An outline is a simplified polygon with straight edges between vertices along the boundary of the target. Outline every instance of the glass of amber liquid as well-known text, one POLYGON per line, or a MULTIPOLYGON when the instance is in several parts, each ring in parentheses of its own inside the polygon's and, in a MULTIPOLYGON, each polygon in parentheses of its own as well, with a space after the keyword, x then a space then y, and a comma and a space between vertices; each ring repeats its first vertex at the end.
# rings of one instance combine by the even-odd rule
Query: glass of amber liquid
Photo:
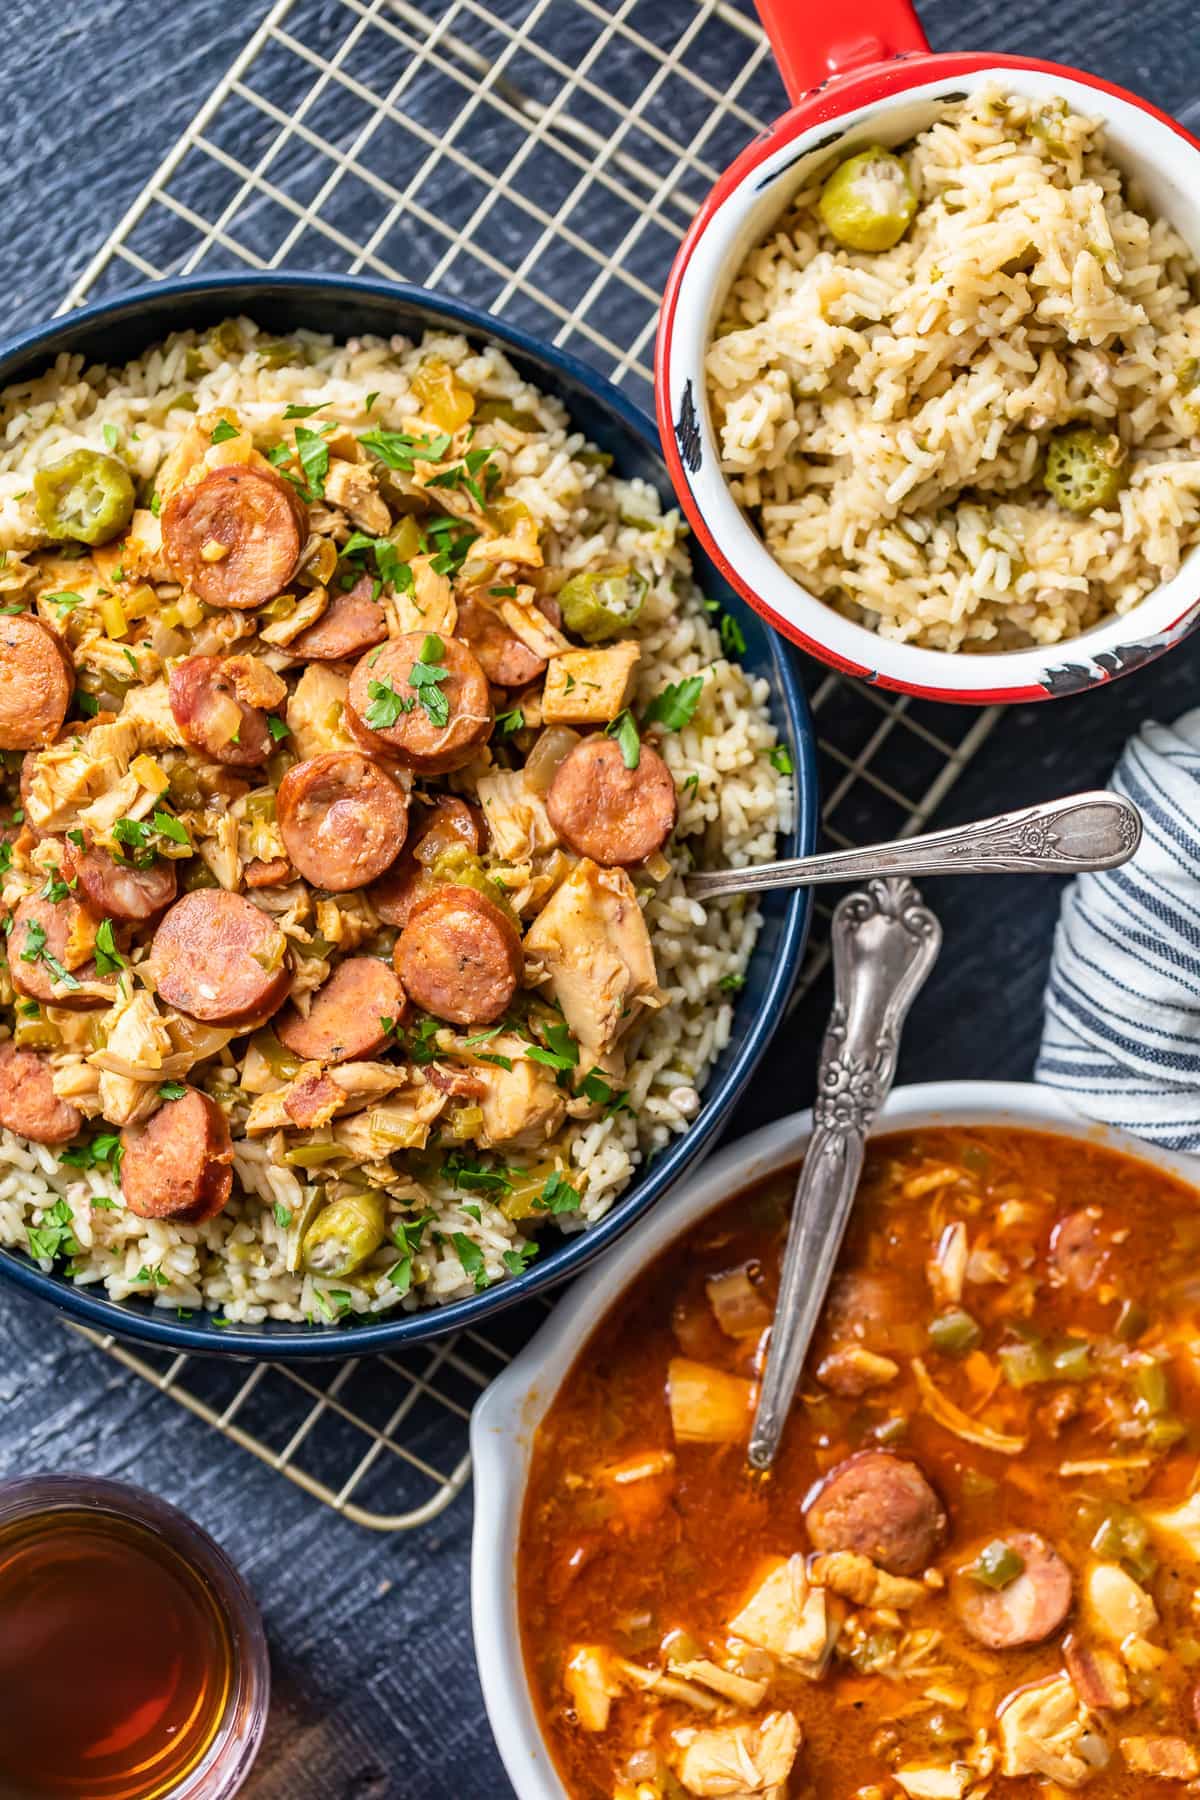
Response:
POLYGON ((0 1800, 228 1800, 243 1784, 262 1738, 269 1700, 269 1665, 261 1620, 247 1586, 217 1545, 177 1510, 131 1485, 67 1474, 0 1483, 0 1800))

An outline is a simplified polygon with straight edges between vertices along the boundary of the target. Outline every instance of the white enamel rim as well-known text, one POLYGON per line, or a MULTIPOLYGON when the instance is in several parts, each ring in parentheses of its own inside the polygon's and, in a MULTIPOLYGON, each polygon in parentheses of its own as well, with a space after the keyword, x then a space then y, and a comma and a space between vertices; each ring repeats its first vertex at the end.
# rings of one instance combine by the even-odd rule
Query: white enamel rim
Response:
POLYGON ((1200 152, 1186 138, 1145 110, 1085 81, 1037 70, 989 67, 946 76, 817 124, 750 169, 717 206, 696 239, 681 277, 665 362, 669 418, 679 420, 682 397, 690 381, 703 454, 700 469, 685 476, 715 545, 734 573, 784 625, 839 659, 905 690, 978 700, 1015 697, 1015 690, 1048 688, 1054 670, 1081 669, 1076 687, 1107 680, 1115 670, 1099 661, 1135 647, 1150 656, 1183 637, 1200 616, 1200 545, 1188 552, 1175 578, 1159 586, 1128 612, 1058 645, 989 655, 935 651, 892 642, 848 620, 802 587, 776 563, 733 499, 719 465, 719 450, 707 402, 703 357, 729 286, 745 254, 770 228, 814 164, 830 155, 829 137, 838 132, 838 154, 872 142, 901 143, 929 124, 947 93, 971 92, 993 80, 1031 98, 1065 97, 1075 109, 1104 118, 1110 147, 1121 167, 1137 176, 1151 206, 1170 221, 1200 256, 1200 152))
MULTIPOLYGON (((525 1676, 518 1626, 515 1583, 517 1539, 533 1434, 588 1337, 633 1278, 669 1243, 733 1193, 797 1159, 812 1127, 810 1112, 784 1118, 721 1150, 658 1205, 656 1210, 565 1292, 550 1320, 476 1405, 471 1425, 475 1506, 472 1563, 472 1614, 477 1661, 488 1716, 507 1774, 520 1800, 569 1800, 542 1740, 525 1676)), ((1189 1181, 1200 1180, 1200 1159, 1166 1152, 1083 1118, 1054 1093, 1032 1084, 966 1081, 918 1085, 896 1090, 881 1111, 877 1132, 943 1125, 1003 1125, 1039 1129, 1123 1150, 1189 1181)))

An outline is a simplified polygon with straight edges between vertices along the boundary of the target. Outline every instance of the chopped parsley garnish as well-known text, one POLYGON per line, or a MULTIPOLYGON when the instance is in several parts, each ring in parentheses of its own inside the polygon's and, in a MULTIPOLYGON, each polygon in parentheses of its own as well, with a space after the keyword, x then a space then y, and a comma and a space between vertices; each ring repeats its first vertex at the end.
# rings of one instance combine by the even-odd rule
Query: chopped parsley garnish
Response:
MULTIPOLYGON (((394 542, 388 537, 374 538, 361 531, 355 531, 342 548, 341 555, 343 559, 354 559, 372 553, 380 582, 391 586, 398 594, 412 593, 415 584, 411 566, 401 558, 394 542)), ((354 586, 351 577, 348 585, 354 586)))
MULTIPOLYGON (((450 672, 442 664, 445 650, 442 640, 434 634, 427 634, 423 640, 420 657, 412 666, 409 676, 409 685, 414 688, 431 722, 439 729, 448 724, 450 713, 449 701, 439 684, 447 680, 450 672)), ((367 724, 372 723, 369 710, 367 724)))
POLYGON ((73 1234, 74 1221, 69 1204, 65 1199, 60 1199, 44 1214, 40 1225, 27 1227, 27 1238, 29 1254, 36 1259, 54 1259, 61 1255, 74 1256, 80 1254, 80 1248, 73 1234))
POLYGON ((152 828, 163 836, 182 845, 189 845, 190 841, 186 828, 172 815, 161 809, 156 809, 152 816, 152 828))
POLYGON ((471 546, 480 534, 473 526, 450 516, 442 515, 428 522, 422 531, 420 545, 422 551, 431 555, 430 567, 435 573, 452 576, 458 572, 471 546))
POLYGON ((273 1209, 273 1214, 275 1222, 280 1229, 287 1230, 291 1226, 293 1214, 291 1210, 281 1202, 275 1202, 273 1209))
POLYGON ((479 1246, 463 1233, 456 1232, 450 1235, 450 1240, 458 1256, 465 1274, 472 1279, 477 1293, 485 1290, 490 1284, 490 1279, 486 1273, 484 1256, 479 1246))
POLYGON ((85 599, 80 594, 70 591, 62 591, 41 596, 48 603, 56 607, 60 614, 64 614, 83 604, 85 599))
POLYGON ((745 637, 738 622, 730 614, 722 612, 719 627, 720 640, 727 657, 740 657, 746 650, 747 646, 745 637))
POLYGON ((77 689, 75 696, 75 703, 80 713, 85 717, 94 717, 99 711, 99 702, 96 696, 77 689))
MULTIPOLYGON (((120 954, 115 943, 112 919, 105 918, 97 928, 95 943, 95 956, 97 971, 101 975, 114 973, 126 966, 125 958, 120 954)), ((179 1097, 185 1090, 180 1086, 179 1095, 167 1097, 179 1097)))
POLYGON ((782 744, 774 747, 768 754, 768 759, 774 768, 782 774, 789 775, 794 772, 794 765, 792 757, 787 746, 782 744))
POLYGON ((488 589, 489 594, 494 597, 517 597, 518 590, 516 586, 498 586, 488 589))
POLYGON ((721 990, 728 993, 737 993, 745 986, 745 977, 744 973, 733 972, 722 977, 718 985, 721 990))
POLYGON ((366 714, 366 724, 376 731, 390 729, 396 725, 401 715, 412 711, 417 703, 414 696, 402 697, 387 680, 381 681, 371 680, 368 685, 368 697, 370 702, 366 714))
POLYGON ((330 458, 328 445, 322 435, 304 426, 296 426, 295 437, 297 455, 304 473, 307 486, 307 497, 310 501, 323 500, 330 458))
POLYGON ((273 741, 278 742, 290 735, 290 728, 284 720, 270 713, 267 717, 267 728, 273 741))
POLYGON ((320 411, 326 402, 307 405, 298 405, 290 402, 283 413, 283 419, 287 421, 310 418, 320 411))
POLYGON ((452 1151, 446 1158, 443 1165, 443 1173, 459 1188, 465 1190, 508 1192, 514 1187, 509 1171, 502 1168, 490 1168, 479 1162, 468 1158, 463 1151, 452 1151))
POLYGON ((460 487, 469 494, 481 511, 485 509, 489 498, 500 478, 500 470, 495 466, 485 468, 492 455, 491 449, 480 448, 468 451, 463 460, 428 478, 425 484, 426 488, 447 488, 460 487), (482 485, 477 477, 483 474, 482 485))
POLYGON ((605 735, 614 738, 618 745, 625 767, 630 770, 637 770, 640 760, 640 739, 636 723, 631 712, 626 707, 605 728, 605 735))
POLYGON ((229 421, 221 418, 211 432, 211 443, 217 445, 235 438, 240 435, 238 428, 229 421))
POLYGON ((644 713, 644 724, 660 723, 669 731, 680 731, 691 721, 704 685, 703 675, 693 675, 678 683, 669 685, 651 700, 644 713))
POLYGON ((412 473, 418 460, 425 462, 441 462, 453 441, 449 433, 441 432, 419 438, 400 432, 377 429, 361 435, 359 440, 367 451, 391 469, 404 473, 412 473))
POLYGON ((158 1287, 168 1287, 169 1279, 158 1264, 154 1266, 143 1265, 139 1270, 135 1278, 136 1283, 151 1284, 158 1287))
POLYGON ((543 1028, 546 1045, 532 1045, 524 1051, 526 1058, 556 1070, 565 1071, 577 1067, 579 1062, 579 1047, 565 1024, 551 1023, 543 1028))
POLYGON ((56 868, 50 872, 39 896, 56 904, 60 902, 67 897, 71 890, 69 884, 60 877, 59 873, 56 868))
POLYGON ((522 729, 525 723, 524 715, 522 710, 519 706, 497 715, 495 721, 495 729, 500 737, 509 736, 522 729))
POLYGON ((187 1089, 184 1084, 174 1081, 168 1081, 161 1084, 158 1089, 159 1096, 165 1100, 172 1101, 181 1099, 187 1094, 187 1089))
POLYGON ((72 1166, 87 1170, 100 1166, 107 1166, 115 1178, 118 1174, 124 1149, 118 1133, 99 1133, 86 1143, 73 1145, 59 1152, 60 1160, 72 1166))
POLYGON ((404 1048, 411 1061, 418 1065, 426 1065, 435 1060, 438 1053, 434 1039, 440 1027, 439 1020, 425 1015, 408 1032, 404 1042, 404 1048))
POLYGON ((365 409, 368 413, 372 411, 376 402, 379 397, 379 391, 373 391, 366 396, 365 409))
POLYGON ((149 506, 152 515, 156 518, 160 517, 162 506, 161 498, 157 491, 151 494, 149 506))
POLYGON ((539 1246, 536 1242, 530 1242, 518 1248, 505 1251, 502 1255, 502 1261, 507 1271, 514 1276, 524 1272, 529 1263, 538 1254, 539 1246))
POLYGON ((46 949, 46 932, 40 921, 30 920, 26 926, 25 946, 20 953, 20 960, 29 963, 41 961, 48 967, 55 982, 72 990, 80 988, 80 981, 66 969, 59 960, 46 949))
POLYGON ((621 1110, 632 1110, 629 1104, 627 1090, 618 1090, 594 1067, 582 1079, 578 1089, 588 1100, 603 1107, 607 1117, 621 1110))
POLYGON ((120 441, 120 433, 117 427, 109 421, 102 426, 102 434, 106 446, 110 451, 115 450, 120 441))
POLYGON ((555 1170, 545 1181, 540 1196, 532 1202, 536 1210, 559 1214, 578 1210, 581 1203, 581 1195, 567 1180, 561 1170, 555 1170))

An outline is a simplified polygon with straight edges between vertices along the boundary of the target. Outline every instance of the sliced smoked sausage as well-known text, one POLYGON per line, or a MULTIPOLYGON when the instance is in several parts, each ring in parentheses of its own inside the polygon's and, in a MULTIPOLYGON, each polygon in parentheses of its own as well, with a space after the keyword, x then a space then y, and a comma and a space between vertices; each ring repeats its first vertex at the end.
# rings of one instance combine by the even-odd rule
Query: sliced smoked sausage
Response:
POLYGON ((251 609, 277 597, 292 577, 307 537, 307 511, 294 486, 270 468, 241 464, 223 465, 175 492, 162 513, 163 552, 175 576, 205 603, 220 608, 251 609))
POLYGON ((473 651, 457 639, 422 632, 401 635, 363 657, 351 674, 345 720, 363 744, 382 748, 411 769, 430 774, 450 772, 466 765, 487 740, 494 722, 487 679, 473 651), (444 676, 411 682, 418 664, 423 671, 444 671, 444 676))
POLYGON ((348 592, 335 594, 322 617, 291 641, 290 653, 306 661, 337 661, 357 658, 386 639, 388 635, 386 615, 374 597, 375 584, 370 576, 362 576, 348 592))
POLYGON ((83 1123, 82 1116, 75 1107, 54 1094, 50 1062, 44 1055, 7 1042, 0 1046, 0 1125, 33 1142, 54 1146, 66 1143, 80 1131, 83 1123))
POLYGON ((403 847, 407 830, 408 796, 398 782, 367 755, 356 751, 327 752, 291 767, 279 784, 276 803, 277 822, 289 858, 301 875, 315 886, 333 892, 347 891, 373 881, 391 865, 403 847))
POLYGON ((605 866, 629 866, 641 862, 661 848, 675 826, 677 807, 674 783, 666 764, 650 744, 641 744, 637 769, 627 768, 618 742, 603 735, 591 735, 575 746, 561 763, 550 786, 545 806, 555 831, 574 850, 605 866))
POLYGON ((1048 1264, 1061 1282, 1078 1293, 1085 1293, 1095 1286, 1104 1269, 1108 1254, 1108 1246, 1103 1236, 1100 1209, 1093 1207, 1083 1207, 1069 1214, 1057 1222, 1051 1233, 1048 1264))
POLYGON ((228 1124, 220 1108, 208 1095, 190 1087, 181 1098, 165 1102, 145 1125, 127 1126, 121 1133, 122 1154, 120 1183, 127 1208, 139 1217, 199 1224, 219 1214, 231 1195, 233 1150, 228 1124))
POLYGON ((459 845, 476 855, 482 847, 482 833, 477 814, 467 802, 453 796, 442 796, 432 807, 410 815, 408 840, 401 855, 387 872, 370 887, 369 897, 381 919, 387 924, 403 928, 418 899, 431 891, 434 885, 430 871, 437 859, 459 845))
POLYGON ((172 714, 185 740, 219 763, 237 767, 251 766, 265 762, 273 747, 265 711, 244 701, 238 694, 234 670, 230 666, 235 660, 211 656, 193 656, 181 662, 169 673, 168 696, 172 714))
POLYGON ((389 1029, 382 1021, 401 1021, 408 1007, 400 980, 388 964, 372 956, 353 956, 342 962, 314 995, 306 1018, 291 1005, 274 1021, 276 1034, 285 1047, 304 1060, 332 1064, 371 1056, 386 1043, 389 1029))
POLYGON ((75 884, 88 909, 99 917, 136 924, 144 923, 160 914, 177 896, 177 876, 174 861, 158 858, 145 868, 138 868, 93 845, 88 836, 81 846, 68 840, 64 843, 61 866, 64 878, 75 884))
POLYGON ((508 688, 522 687, 540 678, 546 670, 546 660, 530 649, 492 612, 479 600, 465 597, 458 601, 456 635, 467 643, 491 683, 508 688))
POLYGON ((457 1025, 487 1025, 499 1018, 510 1004, 524 967, 520 934, 499 906, 474 888, 445 883, 417 902, 395 946, 394 965, 412 1002, 423 1010, 457 1025))
POLYGON ((892 1574, 915 1576, 926 1567, 945 1534, 947 1521, 941 1503, 922 1471, 914 1462, 880 1449, 859 1452, 835 1466, 808 1498, 805 1509, 806 1527, 814 1548, 820 1551, 855 1551, 892 1574))
POLYGON ((10 976, 17 992, 37 1001, 76 1010, 111 1004, 116 992, 112 981, 98 978, 93 954, 97 920, 70 894, 54 902, 36 893, 23 898, 14 910, 8 948, 10 976))
POLYGON ((19 613, 0 617, 0 750, 25 750, 48 746, 58 735, 71 702, 75 681, 70 653, 46 624, 32 614, 19 613))
POLYGON ((268 1018, 283 1003, 292 982, 285 936, 273 919, 245 897, 220 889, 201 889, 184 895, 169 909, 156 929, 148 962, 158 993, 165 1003, 203 1023, 227 1025, 247 1024, 268 1018))
POLYGON ((1023 1571, 1005 1586, 993 1589, 969 1573, 978 1556, 971 1557, 952 1577, 951 1599, 967 1633, 990 1649, 1003 1649, 1043 1642, 1063 1624, 1072 1603, 1072 1572, 1059 1554, 1040 1535, 1022 1531, 1006 1531, 1002 1540, 1022 1559, 1023 1571))

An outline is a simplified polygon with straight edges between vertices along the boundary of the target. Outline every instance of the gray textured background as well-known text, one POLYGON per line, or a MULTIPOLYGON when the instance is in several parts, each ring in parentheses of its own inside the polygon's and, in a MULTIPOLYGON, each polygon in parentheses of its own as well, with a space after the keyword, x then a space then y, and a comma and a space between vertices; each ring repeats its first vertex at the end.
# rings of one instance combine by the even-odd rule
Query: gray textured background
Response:
MULTIPOLYGON (((276 1688, 268 1745, 247 1792, 255 1800, 483 1800, 509 1793, 484 1720, 470 1647, 468 1600, 469 1495, 420 1534, 380 1540, 342 1522, 66 1333, 50 1316, 7 1292, 0 1294, 0 1475, 77 1467, 138 1480, 183 1507, 223 1542, 260 1594, 271 1638, 276 1688)), ((261 18, 265 5, 194 0, 8 0, 0 90, 6 124, 0 240, 6 330, 49 314, 261 18)), ((1058 897, 1051 883, 1015 878, 929 886, 946 928, 946 955, 915 1011, 901 1070, 908 1081, 948 1075, 1027 1077, 1036 1047, 1040 991, 1058 897)), ((1200 44, 1186 0, 1132 6, 1117 0, 931 0, 921 10, 934 47, 1001 49, 1077 62, 1177 110, 1200 92, 1200 44)), ((1147 715, 1171 718, 1195 700, 1200 641, 1104 693, 1010 713, 943 810, 939 824, 1104 780, 1122 740, 1147 715)), ((738 1130, 805 1103, 825 999, 819 994, 785 1030, 783 1046, 738 1117, 738 1130)), ((657 0, 659 26, 689 17, 689 0, 657 0)), ((496 8, 517 16, 520 0, 496 8)))

